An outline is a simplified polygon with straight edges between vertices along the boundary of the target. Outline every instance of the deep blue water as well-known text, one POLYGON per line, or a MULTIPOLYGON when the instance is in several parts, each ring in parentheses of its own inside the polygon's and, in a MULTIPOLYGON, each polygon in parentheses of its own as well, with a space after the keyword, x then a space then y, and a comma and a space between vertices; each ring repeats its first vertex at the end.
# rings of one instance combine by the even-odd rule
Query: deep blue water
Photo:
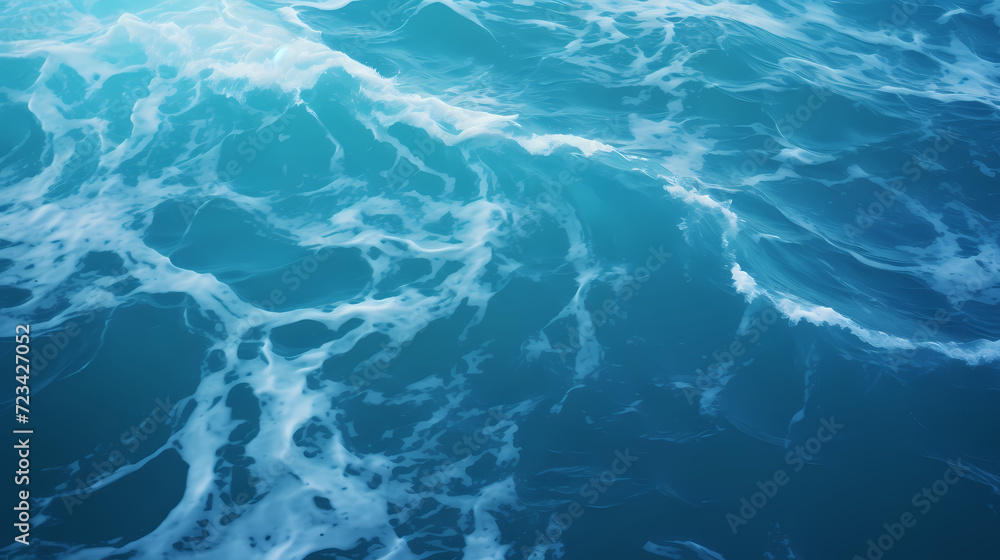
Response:
POLYGON ((227 1, 9 0, 0 7, 0 319, 4 369, 1 552, 10 559, 612 559, 993 560, 1000 549, 1000 2, 598 0, 591 2, 424 0, 227 1), (17 324, 31 325, 31 545, 18 544, 15 420, 17 324))

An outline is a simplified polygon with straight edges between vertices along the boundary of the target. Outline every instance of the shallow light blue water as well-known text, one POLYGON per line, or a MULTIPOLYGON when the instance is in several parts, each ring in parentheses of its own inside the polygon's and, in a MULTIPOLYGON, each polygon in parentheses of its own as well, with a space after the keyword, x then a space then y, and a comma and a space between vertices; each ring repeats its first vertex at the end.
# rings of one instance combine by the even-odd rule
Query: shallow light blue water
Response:
MULTIPOLYGON (((15 324, 32 327, 32 545, 0 543, 9 558, 523 559, 994 559, 1000 557, 1000 310, 1000 35, 1000 2, 928 2, 464 1, 14 1, 0 6, 0 299, 5 353, 13 364, 15 324)), ((3 511, 18 490, 5 472, 3 511)), ((0 397, 13 419, 14 380, 0 397)))

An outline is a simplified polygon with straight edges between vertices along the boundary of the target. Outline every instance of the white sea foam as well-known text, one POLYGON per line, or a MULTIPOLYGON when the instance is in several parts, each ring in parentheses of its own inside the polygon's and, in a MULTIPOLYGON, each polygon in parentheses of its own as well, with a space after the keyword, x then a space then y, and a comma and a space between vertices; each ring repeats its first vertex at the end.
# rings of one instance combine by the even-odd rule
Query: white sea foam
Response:
MULTIPOLYGON (((53 299, 89 251, 111 251, 126 258, 128 271, 147 293, 183 292, 222 321, 226 333, 209 342, 226 356, 227 370, 205 375, 191 399, 198 404, 187 424, 153 455, 177 448, 190 468, 183 498, 155 531, 123 547, 74 551, 70 558, 103 558, 110 554, 136 552, 135 559, 173 555, 173 543, 198 533, 193 519, 218 519, 234 511, 217 496, 233 487, 216 469, 217 455, 238 423, 220 399, 233 387, 225 375, 232 368, 262 402, 261 431, 244 449, 262 483, 259 499, 226 528, 212 527, 209 543, 219 558, 299 558, 320 547, 350 548, 361 538, 381 541, 383 558, 418 558, 390 526, 413 511, 393 512, 393 507, 431 498, 458 510, 466 527, 464 555, 471 558, 503 558, 496 512, 518 502, 513 476, 463 494, 420 490, 420 479, 395 476, 393 470, 456 459, 436 447, 446 421, 474 417, 465 405, 467 376, 483 376, 488 344, 468 352, 453 371, 430 372, 394 396, 370 389, 362 400, 368 404, 440 405, 417 421, 399 453, 359 453, 348 444, 356 419, 344 419, 341 408, 356 390, 346 382, 323 378, 317 390, 305 382, 328 357, 345 355, 366 336, 382 334, 399 346, 412 341, 432 322, 453 317, 461 305, 476 307, 475 324, 514 272, 544 280, 512 257, 496 258, 519 225, 539 211, 557 219, 569 245, 564 259, 574 274, 575 294, 524 348, 529 361, 560 350, 546 332, 550 327, 591 323, 587 297, 596 285, 627 281, 628 267, 599 262, 589 242, 587 227, 572 210, 513 200, 488 168, 472 161, 477 196, 467 201, 449 198, 457 182, 385 130, 396 124, 415 126, 462 155, 477 138, 517 145, 530 157, 559 156, 565 147, 662 180, 666 193, 693 209, 717 217, 725 229, 723 244, 741 236, 741 218, 725 197, 739 187, 797 175, 792 165, 828 163, 834 156, 786 145, 777 158, 785 165, 773 174, 756 174, 728 186, 713 187, 692 178, 711 170, 705 156, 722 153, 706 131, 678 117, 695 101, 684 89, 703 76, 692 69, 698 44, 671 60, 664 60, 686 18, 717 22, 721 30, 706 46, 745 27, 804 45, 813 41, 800 30, 816 24, 852 40, 930 55, 935 61, 951 60, 931 87, 891 79, 893 69, 810 63, 790 54, 774 70, 863 100, 886 95, 997 105, 996 70, 960 42, 931 48, 896 35, 851 28, 826 5, 781 19, 760 6, 727 2, 604 2, 573 12, 589 25, 586 30, 534 21, 533 26, 572 36, 559 55, 594 75, 596 83, 631 86, 628 125, 613 141, 526 126, 517 106, 498 105, 496 112, 466 107, 409 89, 327 45, 300 18, 295 8, 342 9, 350 0, 298 1, 288 3, 278 15, 243 1, 216 5, 174 1, 167 8, 117 16, 110 21, 68 12, 54 27, 81 40, 23 39, 2 47, 18 57, 45 56, 40 78, 25 92, 9 92, 12 101, 25 103, 53 139, 53 161, 40 174, 4 191, 12 204, 2 238, 22 242, 4 250, 16 263, 6 273, 14 285, 29 284, 34 297, 12 313, 22 313, 53 299), (114 171, 156 146, 155 134, 172 126, 164 106, 175 93, 189 94, 186 112, 213 93, 243 99, 260 90, 283 92, 294 102, 332 70, 348 75, 347 90, 359 93, 357 121, 420 171, 445 181, 447 194, 439 199, 414 192, 368 194, 307 224, 268 210, 276 200, 242 194, 215 179, 222 135, 207 152, 187 144, 159 178, 144 174, 128 185, 114 171), (359 297, 317 308, 271 311, 256 308, 215 276, 184 269, 143 243, 128 225, 164 201, 192 197, 225 198, 243 209, 268 216, 259 226, 280 228, 303 249, 330 245, 359 248, 373 271, 370 285, 359 297), (125 71, 150 71, 149 95, 120 101, 130 114, 131 136, 119 143, 104 116, 80 116, 79 105, 48 86, 64 65, 75 70, 91 94, 125 71), (333 330, 358 317, 366 322, 341 338, 289 358, 279 355, 266 336, 275 327, 312 319, 333 330), (395 262, 406 257, 429 260, 432 278, 450 262, 463 263, 429 294, 410 288, 377 300, 369 288, 391 276, 395 262), (73 159, 73 133, 97 136, 99 173, 83 181, 76 192, 44 204, 47 191, 73 159), (624 25, 607 14, 634 11, 638 31, 669 30, 655 50, 606 48, 630 39, 624 25), (292 442, 294 433, 314 417, 331 430, 331 437, 318 443, 319 460, 306 459, 292 442), (253 327, 266 335, 259 358, 240 360, 237 348, 253 327), (612 76, 600 48, 633 56, 624 76, 612 76), (399 231, 385 231, 364 221, 373 214, 399 217, 399 231), (660 115, 639 112, 654 92, 669 96, 660 115), (880 71, 892 85, 868 91, 864 72, 880 71), (445 235, 431 234, 424 227, 449 216, 456 220, 445 235), (335 510, 301 507, 315 496, 329 498, 335 510), (195 187, 177 179, 189 173, 197 178, 195 187), (374 489, 368 483, 377 474, 384 481, 374 489), (211 512, 204 509, 209 495, 216 496, 211 512)), ((730 272, 735 289, 749 300, 770 300, 788 320, 845 329, 870 345, 896 352, 925 348, 974 364, 1000 358, 998 341, 915 340, 906 333, 880 333, 835 309, 771 289, 733 260, 730 272)), ((973 275, 981 274, 983 287, 969 298, 996 304, 1000 257, 995 244, 982 243, 972 256, 959 256, 958 238, 929 211, 908 200, 907 209, 938 227, 940 241, 927 248, 903 248, 921 261, 913 272, 945 295, 973 275)), ((489 449, 446 464, 439 474, 471 486, 470 467, 481 458, 507 468, 521 456, 514 440, 519 420, 539 403, 528 400, 509 411, 489 449)), ((605 364, 603 333, 580 328, 573 339, 572 372, 564 399, 549 410, 558 415, 569 394, 597 376, 605 364)), ((35 325, 40 332, 54 329, 81 311, 117 307, 130 299, 109 290, 107 278, 68 294, 70 307, 35 325)), ((447 2, 456 13, 489 31, 488 4, 447 2)), ((313 195, 350 194, 365 187, 352 178, 335 177, 313 195)), ((783 92, 778 81, 759 84, 722 83, 715 86, 730 93, 783 92)), ((701 411, 709 415, 729 375, 702 395, 701 411)), ((688 541, 671 543, 706 558, 718 555, 688 541)), ((97 483, 105 486, 142 467, 142 461, 97 483)), ((1000 22, 1000 2, 982 7, 1000 22)), ((901 267, 855 255, 878 268, 901 267)), ((870 176, 861 166, 852 166, 851 178, 870 176)), ((389 356, 385 349, 368 358, 367 365, 389 356)), ((676 552, 654 545, 651 553, 676 552)))

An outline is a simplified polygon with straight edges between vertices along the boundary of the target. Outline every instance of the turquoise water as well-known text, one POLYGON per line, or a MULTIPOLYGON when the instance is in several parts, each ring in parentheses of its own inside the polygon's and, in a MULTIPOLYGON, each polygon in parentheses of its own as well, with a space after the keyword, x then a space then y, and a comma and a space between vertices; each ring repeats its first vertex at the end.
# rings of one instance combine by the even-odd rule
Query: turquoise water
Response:
MULTIPOLYGON (((39 3, 13 0, 0 7, 0 300, 4 354, 15 362, 14 325, 32 325, 32 545, 0 543, 8 558, 525 559, 995 559, 1000 552, 1000 310, 1000 113, 1000 3, 595 1, 590 3, 366 0, 192 2, 73 0, 39 3)), ((0 396, 14 428, 14 381, 0 396)), ((14 505, 16 489, 5 473, 4 493, 14 505)))

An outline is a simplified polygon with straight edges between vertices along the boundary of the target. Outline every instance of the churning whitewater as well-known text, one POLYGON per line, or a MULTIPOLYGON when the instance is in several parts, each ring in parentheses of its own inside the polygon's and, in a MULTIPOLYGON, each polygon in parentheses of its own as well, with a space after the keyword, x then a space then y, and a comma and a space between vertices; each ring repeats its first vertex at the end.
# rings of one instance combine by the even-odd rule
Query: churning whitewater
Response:
MULTIPOLYGON (((1000 449, 997 445, 1000 303, 1000 2, 598 0, 590 2, 428 0, 10 1, 0 9, 0 304, 5 338, 19 323, 32 325, 32 544, 3 543, 6 558, 113 559, 710 559, 992 558, 1000 544, 1000 449)), ((14 410, 13 389, 0 398, 14 410)))

